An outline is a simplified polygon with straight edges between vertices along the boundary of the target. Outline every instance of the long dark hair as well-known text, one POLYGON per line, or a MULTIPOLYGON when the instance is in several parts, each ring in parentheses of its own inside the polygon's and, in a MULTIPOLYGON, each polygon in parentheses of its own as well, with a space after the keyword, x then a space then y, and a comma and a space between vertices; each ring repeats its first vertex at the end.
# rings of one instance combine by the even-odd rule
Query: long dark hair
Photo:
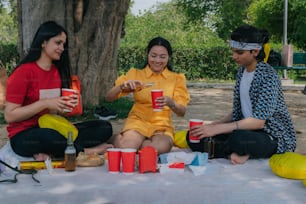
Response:
MULTIPOLYGON (((162 46, 166 48, 169 56, 169 61, 168 59, 167 68, 171 71, 173 71, 172 66, 170 60, 170 59, 172 55, 172 49, 171 45, 169 41, 161 37, 155 37, 157 38, 153 38, 148 44, 147 48, 146 49, 148 55, 152 47, 158 45, 162 46)), ((146 62, 144 66, 144 67, 148 64, 148 60, 146 60, 146 62)))
POLYGON ((263 45, 269 41, 269 34, 267 30, 265 29, 260 30, 253 26, 249 25, 244 25, 237 28, 237 29, 233 31, 231 35, 231 39, 239 42, 250 43, 257 43, 262 45, 262 48, 256 58, 257 61, 263 61, 263 60, 265 57, 264 48, 263 50, 263 45))
POLYGON ((52 62, 57 66, 57 67, 61 77, 62 85, 63 88, 67 88, 70 87, 71 83, 71 69, 69 56, 68 49, 68 38, 67 31, 61 26, 55 22, 53 21, 47 21, 40 25, 34 37, 31 45, 29 50, 27 54, 16 67, 15 69, 17 69, 20 65, 31 62, 35 62, 36 61, 40 58, 42 50, 42 45, 44 41, 48 41, 49 39, 58 35, 62 33, 63 32, 65 33, 67 37, 66 42, 64 46, 64 50, 61 56, 60 60, 56 60, 52 62))

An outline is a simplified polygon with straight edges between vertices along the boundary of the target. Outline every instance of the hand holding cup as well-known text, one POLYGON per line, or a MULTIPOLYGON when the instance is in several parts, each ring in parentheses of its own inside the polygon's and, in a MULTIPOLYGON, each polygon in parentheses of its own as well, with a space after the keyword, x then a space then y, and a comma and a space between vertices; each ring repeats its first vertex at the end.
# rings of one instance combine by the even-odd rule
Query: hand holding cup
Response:
POLYGON ((78 98, 77 91, 73 89, 63 88, 61 91, 61 95, 63 96, 65 101, 66 101, 65 105, 65 109, 64 107, 63 112, 67 112, 67 113, 72 111, 74 107, 76 107, 78 103, 78 98))
POLYGON ((159 104, 161 103, 158 103, 158 101, 162 96, 163 98, 163 90, 159 89, 153 89, 155 90, 151 90, 152 105, 153 111, 157 112, 162 111, 163 108, 164 107, 159 104))
POLYGON ((192 143, 199 143, 200 141, 199 136, 194 135, 192 131, 192 127, 196 126, 203 125, 203 120, 197 119, 190 119, 189 122, 189 141, 192 143))

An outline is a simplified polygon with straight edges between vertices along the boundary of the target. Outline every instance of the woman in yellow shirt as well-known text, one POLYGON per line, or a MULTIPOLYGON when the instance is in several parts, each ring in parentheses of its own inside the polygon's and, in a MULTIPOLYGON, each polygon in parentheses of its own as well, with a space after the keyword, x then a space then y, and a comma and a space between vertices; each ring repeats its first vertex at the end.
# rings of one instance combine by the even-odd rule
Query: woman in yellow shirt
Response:
POLYGON ((169 60, 172 54, 172 49, 170 44, 165 38, 157 37, 150 41, 147 47, 147 52, 148 56, 146 66, 142 69, 131 68, 125 75, 119 77, 116 81, 114 87, 109 90, 106 96, 106 101, 112 101, 133 92, 134 100, 134 104, 125 122, 123 129, 120 134, 115 137, 114 142, 114 147, 125 148, 132 148, 139 149, 145 146, 151 146, 157 149, 158 153, 165 153, 170 151, 173 145, 174 129, 171 116, 171 111, 180 116, 184 116, 186 111, 186 107, 189 102, 190 98, 186 85, 186 80, 184 74, 173 73, 169 60), (159 112, 154 112, 152 107, 151 94, 152 89, 163 89, 163 96, 156 99, 156 103, 163 109, 159 112), (144 85, 153 84, 148 88, 144 85))

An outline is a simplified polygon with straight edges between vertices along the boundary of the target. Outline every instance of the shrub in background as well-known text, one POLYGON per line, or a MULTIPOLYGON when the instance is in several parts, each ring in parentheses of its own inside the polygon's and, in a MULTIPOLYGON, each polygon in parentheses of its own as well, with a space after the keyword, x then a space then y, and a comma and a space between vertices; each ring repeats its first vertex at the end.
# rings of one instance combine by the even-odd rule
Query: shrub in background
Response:
POLYGON ((10 74, 13 69, 19 61, 19 55, 17 51, 17 47, 15 44, 7 43, 0 43, 0 60, 3 64, 4 65, 8 75, 10 74))
MULTIPOLYGON (((214 47, 210 46, 205 48, 174 48, 173 56, 171 60, 174 70, 178 72, 183 73, 186 75, 187 80, 221 80, 219 81, 228 80, 235 80, 235 75, 237 71, 237 66, 231 58, 231 51, 228 46, 224 46, 214 47)), ((147 57, 146 52, 144 47, 121 47, 119 50, 118 63, 117 61, 119 74, 120 75, 127 72, 131 67, 140 68, 144 66, 147 57)), ((8 76, 19 61, 19 56, 17 50, 17 46, 14 44, 0 44, 0 59, 4 65, 8 74, 8 76)), ((296 79, 305 78, 305 71, 293 70, 288 70, 288 74, 289 78, 296 79)), ((281 77, 281 72, 279 72, 279 73, 281 77)))

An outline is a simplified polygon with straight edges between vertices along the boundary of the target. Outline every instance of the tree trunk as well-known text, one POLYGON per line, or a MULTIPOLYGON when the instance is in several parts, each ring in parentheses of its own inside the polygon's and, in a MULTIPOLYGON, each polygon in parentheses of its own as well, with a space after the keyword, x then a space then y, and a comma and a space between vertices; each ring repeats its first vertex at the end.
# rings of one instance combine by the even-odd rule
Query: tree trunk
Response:
POLYGON ((72 72, 78 75, 82 83, 82 98, 84 106, 91 105, 97 105, 109 88, 113 85, 118 73, 117 66, 117 60, 120 37, 125 16, 129 7, 130 0, 38 0, 18 0, 19 40, 19 50, 22 56, 29 47, 33 37, 39 25, 45 21, 53 20, 65 27, 68 33, 72 72))

